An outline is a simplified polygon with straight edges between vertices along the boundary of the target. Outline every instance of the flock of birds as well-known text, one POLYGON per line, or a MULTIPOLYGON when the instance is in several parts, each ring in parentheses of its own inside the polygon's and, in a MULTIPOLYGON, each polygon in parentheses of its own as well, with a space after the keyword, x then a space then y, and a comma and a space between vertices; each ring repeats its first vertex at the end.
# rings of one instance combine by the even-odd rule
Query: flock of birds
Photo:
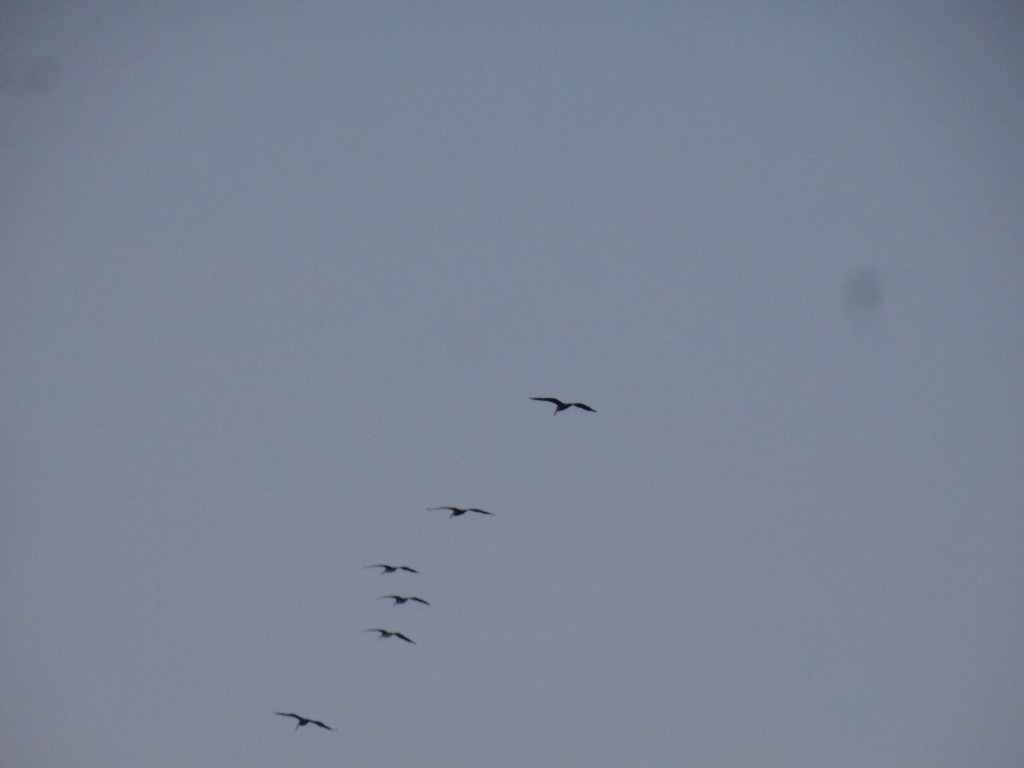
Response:
MULTIPOLYGON (((552 397, 530 397, 531 400, 548 402, 555 405, 554 415, 564 410, 574 407, 590 412, 596 413, 595 409, 582 402, 567 403, 552 397)), ((274 712, 278 716, 294 718, 297 722, 294 731, 305 725, 312 724, 329 731, 336 731, 336 729, 318 720, 289 712, 274 712)), ((419 570, 406 565, 395 565, 387 563, 377 563, 364 566, 369 569, 380 568, 380 575, 393 574, 401 571, 419 575, 419 570)), ((494 513, 475 507, 465 508, 450 506, 428 508, 428 511, 450 511, 449 519, 471 512, 486 515, 493 515, 494 513)), ((369 628, 363 632, 378 632, 378 640, 395 637, 410 644, 415 644, 414 640, 401 632, 382 628, 369 628)), ((417 596, 405 596, 397 594, 381 595, 378 599, 391 599, 394 606, 402 605, 408 602, 415 602, 430 607, 429 602, 417 596)))

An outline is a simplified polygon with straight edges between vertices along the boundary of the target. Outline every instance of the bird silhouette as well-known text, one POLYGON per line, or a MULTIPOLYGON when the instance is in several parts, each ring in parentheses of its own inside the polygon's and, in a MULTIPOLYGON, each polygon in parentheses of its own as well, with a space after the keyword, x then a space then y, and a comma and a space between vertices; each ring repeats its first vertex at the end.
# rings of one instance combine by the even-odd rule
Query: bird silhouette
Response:
POLYGON ((329 731, 335 731, 335 729, 318 720, 308 718, 292 713, 275 712, 276 715, 295 718, 298 721, 295 730, 301 727, 311 723, 329 731))
POLYGON ((548 397, 531 397, 530 400, 550 402, 555 405, 556 408, 554 414, 572 407, 576 407, 583 410, 596 413, 597 411, 588 405, 580 402, 567 403, 563 402, 556 398, 548 397))
POLYGON ((414 596, 408 596, 404 597, 399 595, 391 594, 393 595, 385 595, 378 598, 379 599, 393 599, 393 605, 400 605, 410 601, 417 602, 429 606, 429 602, 418 597, 414 596))
POLYGON ((363 630, 366 632, 379 632, 378 640, 393 637, 397 637, 411 644, 415 644, 415 642, 400 632, 377 628, 363 630))
POLYGON ((366 568, 381 568, 381 575, 389 573, 393 573, 400 570, 412 573, 419 574, 419 571, 410 567, 402 565, 398 566, 387 564, 374 564, 363 566, 366 568))
POLYGON ((443 507, 429 508, 429 511, 447 510, 451 511, 450 518, 462 515, 468 512, 474 512, 486 515, 493 515, 494 513, 477 508, 461 508, 449 506, 441 506, 443 507))

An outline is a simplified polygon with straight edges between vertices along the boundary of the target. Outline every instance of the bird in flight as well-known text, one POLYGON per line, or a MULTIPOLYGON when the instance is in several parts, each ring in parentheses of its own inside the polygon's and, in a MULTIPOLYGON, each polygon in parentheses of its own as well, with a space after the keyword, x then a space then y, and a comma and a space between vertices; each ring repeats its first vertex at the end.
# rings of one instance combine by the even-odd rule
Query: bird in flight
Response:
POLYGON ((390 595, 385 595, 378 598, 379 599, 393 599, 393 605, 400 605, 410 601, 417 602, 429 606, 429 602, 418 597, 414 596, 402 596, 394 594, 390 595))
POLYGON ((363 630, 366 632, 379 632, 378 640, 393 637, 397 637, 411 644, 415 644, 415 642, 400 632, 377 628, 363 630))
POLYGON ((494 513, 477 508, 461 508, 449 506, 441 506, 443 507, 429 508, 429 511, 447 510, 451 511, 450 518, 462 515, 468 512, 473 512, 488 515, 493 515, 494 513))
POLYGON ((556 409, 554 414, 572 407, 576 407, 583 410, 596 413, 596 410, 584 403, 579 402, 567 403, 563 402, 556 398, 548 397, 531 397, 530 400, 550 402, 555 405, 556 409))
POLYGON ((364 566, 366 568, 381 568, 381 575, 389 573, 393 573, 399 570, 419 574, 419 571, 410 567, 403 565, 399 566, 381 563, 383 564, 375 564, 364 566))
POLYGON ((327 730, 333 731, 337 730, 322 722, 314 719, 308 718, 292 713, 275 712, 276 715, 295 718, 298 721, 295 730, 302 726, 304 726, 311 723, 327 730))

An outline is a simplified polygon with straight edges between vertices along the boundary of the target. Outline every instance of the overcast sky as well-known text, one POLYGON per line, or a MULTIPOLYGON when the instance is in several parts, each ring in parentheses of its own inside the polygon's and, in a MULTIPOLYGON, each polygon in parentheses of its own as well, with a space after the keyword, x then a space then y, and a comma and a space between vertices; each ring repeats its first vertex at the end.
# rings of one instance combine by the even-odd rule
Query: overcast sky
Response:
POLYGON ((13 768, 195 768, 249 766, 864 768, 1002 768, 1024 764, 1024 281, 1024 14, 1008 3, 407 3, 11 2, 0 13, 0 662, 0 762, 13 768), (598 410, 559 412, 531 395, 584 401, 598 410), (322 719, 336 734, 274 716, 276 710, 322 719), (448 518, 438 505, 476 506, 496 513, 448 518), (379 575, 366 564, 408 564, 422 573, 379 575), (420 595, 432 605, 389 606, 388 593, 420 595), (400 630, 417 643, 374 639, 372 627, 400 630))

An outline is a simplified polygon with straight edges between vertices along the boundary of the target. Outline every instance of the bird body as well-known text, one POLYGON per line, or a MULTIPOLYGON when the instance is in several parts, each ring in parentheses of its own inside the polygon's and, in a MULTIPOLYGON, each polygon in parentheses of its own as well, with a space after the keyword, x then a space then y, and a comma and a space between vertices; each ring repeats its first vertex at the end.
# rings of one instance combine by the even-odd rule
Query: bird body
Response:
POLYGON ((451 512, 450 518, 462 515, 468 512, 473 512, 488 515, 493 515, 494 513, 478 508, 461 508, 450 506, 441 506, 443 507, 429 508, 429 511, 447 510, 451 512))
POLYGON ((390 595, 385 595, 378 598, 379 599, 391 599, 394 601, 393 605, 400 605, 410 601, 417 602, 428 606, 431 604, 424 599, 414 596, 405 596, 405 597, 395 594, 390 595))
POLYGON ((381 575, 392 573, 400 570, 412 573, 419 574, 419 571, 407 566, 401 565, 399 566, 380 563, 382 564, 374 564, 365 566, 365 568, 381 568, 381 575))
POLYGON ((585 403, 578 402, 566 403, 556 398, 550 397, 531 397, 530 400, 550 402, 555 405, 555 409, 554 414, 572 407, 576 407, 583 410, 596 413, 597 411, 585 403))
POLYGON ((311 718, 307 718, 293 713, 275 712, 276 715, 295 718, 297 721, 296 730, 301 727, 311 723, 327 730, 333 731, 337 730, 322 722, 311 718))
POLYGON ((411 644, 415 644, 415 642, 400 632, 377 628, 363 630, 365 632, 379 632, 378 640, 393 637, 397 637, 411 644))

